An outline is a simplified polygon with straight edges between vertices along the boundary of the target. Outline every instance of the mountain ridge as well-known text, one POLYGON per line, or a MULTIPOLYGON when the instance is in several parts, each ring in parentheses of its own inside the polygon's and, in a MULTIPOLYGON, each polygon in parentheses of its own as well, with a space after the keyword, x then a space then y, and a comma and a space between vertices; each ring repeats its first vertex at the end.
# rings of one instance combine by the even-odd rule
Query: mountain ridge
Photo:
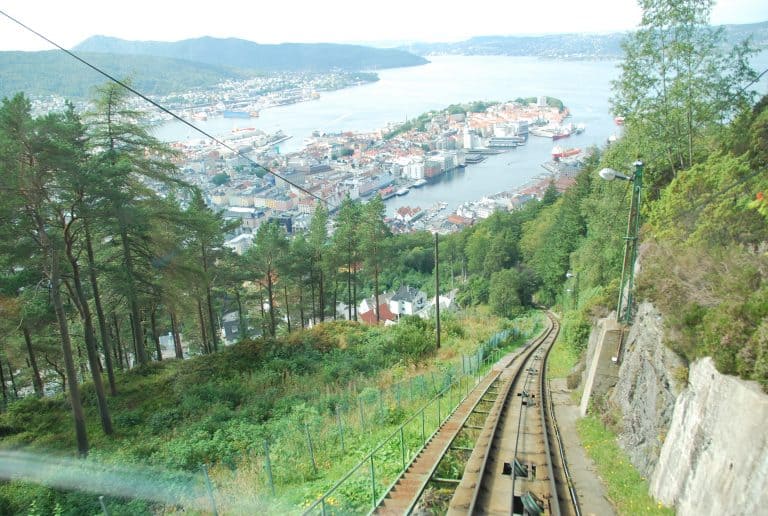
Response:
POLYGON ((358 45, 327 43, 299 43, 261 44, 238 38, 216 38, 208 36, 171 42, 149 41, 134 41, 104 36, 92 36, 74 47, 75 52, 97 52, 121 55, 144 55, 173 58, 196 62, 264 72, 292 71, 325 72, 336 70, 357 71, 420 65, 428 63, 426 59, 399 49, 380 49, 358 45))

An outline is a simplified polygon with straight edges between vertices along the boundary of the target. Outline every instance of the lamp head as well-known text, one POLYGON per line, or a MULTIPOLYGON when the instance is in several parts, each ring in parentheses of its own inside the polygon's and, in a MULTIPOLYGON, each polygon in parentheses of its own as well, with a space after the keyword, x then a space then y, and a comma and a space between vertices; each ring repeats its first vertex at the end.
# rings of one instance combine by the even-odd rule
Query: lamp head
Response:
POLYGON ((611 181, 615 179, 617 174, 613 169, 607 168, 603 168, 603 169, 599 171, 599 176, 603 179, 609 181, 611 181))
POLYGON ((619 173, 612 169, 608 168, 605 168, 601 170, 600 169, 599 174, 602 179, 609 181, 611 181, 615 179, 619 179, 627 181, 630 181, 634 178, 619 173))

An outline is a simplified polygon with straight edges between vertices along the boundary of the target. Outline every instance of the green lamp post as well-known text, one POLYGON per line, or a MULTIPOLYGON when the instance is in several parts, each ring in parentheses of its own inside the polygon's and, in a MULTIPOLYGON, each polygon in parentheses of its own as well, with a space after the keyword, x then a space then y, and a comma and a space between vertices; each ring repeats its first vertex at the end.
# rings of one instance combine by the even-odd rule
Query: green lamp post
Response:
POLYGON ((634 163, 635 171, 632 176, 623 175, 609 168, 604 168, 598 172, 602 179, 610 181, 615 179, 619 179, 633 182, 633 189, 628 218, 627 230, 625 238, 625 246, 621 277, 616 320, 629 324, 632 319, 632 302, 634 278, 634 267, 637 256, 639 229, 640 225, 640 208, 643 173, 643 164, 640 160, 634 163), (626 287, 627 293, 625 301, 624 292, 626 287))

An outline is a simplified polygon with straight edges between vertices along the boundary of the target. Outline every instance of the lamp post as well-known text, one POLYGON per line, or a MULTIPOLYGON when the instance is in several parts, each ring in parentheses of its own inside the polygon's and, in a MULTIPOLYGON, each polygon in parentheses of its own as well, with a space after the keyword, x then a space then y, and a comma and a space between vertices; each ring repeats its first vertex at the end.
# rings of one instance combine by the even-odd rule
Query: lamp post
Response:
POLYGON ((616 179, 633 182, 633 190, 628 218, 627 230, 625 238, 625 246, 621 277, 616 320, 620 322, 630 323, 632 318, 632 301, 634 277, 634 266, 637 255, 641 196, 643 173, 643 165, 642 161, 636 161, 634 165, 635 169, 633 176, 625 176, 609 168, 601 169, 599 174, 602 179, 610 181, 616 179), (627 287, 626 304, 624 298, 624 291, 627 287))

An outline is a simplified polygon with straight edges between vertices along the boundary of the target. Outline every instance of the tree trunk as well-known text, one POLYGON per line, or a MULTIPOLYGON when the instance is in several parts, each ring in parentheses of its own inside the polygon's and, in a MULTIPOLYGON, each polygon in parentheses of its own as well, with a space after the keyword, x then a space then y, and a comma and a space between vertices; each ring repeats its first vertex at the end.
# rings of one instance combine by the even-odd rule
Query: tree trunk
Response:
POLYGON ((380 322, 380 316, 379 299, 380 295, 379 282, 379 266, 377 262, 374 266, 374 292, 375 298, 374 300, 375 304, 374 311, 375 309, 376 320, 377 326, 380 322))
POLYGON ((96 310, 104 354, 111 396, 115 396, 117 392, 114 370, 112 345, 104 312, 101 301, 96 272, 95 260, 88 222, 84 219, 85 239, 89 268, 89 277, 96 310))
POLYGON ((353 292, 352 303, 353 307, 354 319, 356 322, 358 319, 356 299, 357 301, 357 268, 356 264, 353 268, 352 284, 353 288, 353 292))
POLYGON ((86 360, 84 360, 82 352, 82 346, 78 343, 76 345, 78 360, 80 367, 80 380, 83 384, 87 375, 87 371, 86 360))
POLYGON ((30 365, 33 373, 32 378, 35 392, 38 397, 44 397, 44 386, 40 374, 29 331, 26 324, 22 324, 22 330, 26 346, 30 365))
POLYGON ((3 408, 7 407, 8 401, 8 395, 6 382, 4 374, 4 370, 1 361, 0 363, 0 384, 2 392, 3 400, 3 408))
POLYGON ((95 392, 102 427, 106 435, 113 435, 113 429, 109 410, 107 402, 97 354, 97 346, 89 304, 82 285, 79 263, 73 252, 72 245, 73 243, 68 234, 68 230, 65 230, 65 237, 66 253, 71 266, 75 292, 76 305, 81 317, 84 329, 86 350, 95 392))
POLYGON ((324 273, 321 267, 319 274, 319 293, 320 315, 320 320, 322 323, 325 319, 325 304, 324 281, 324 273))
POLYGON ((273 338, 276 334, 275 304, 274 291, 274 284, 273 286, 271 271, 268 271, 267 278, 267 290, 269 307, 270 325, 270 333, 273 338))
POLYGON ((304 306, 303 291, 300 284, 299 289, 299 309, 301 328, 304 329, 305 327, 305 321, 304 306))
POLYGON ((211 291, 208 286, 206 289, 206 299, 208 314, 210 322, 210 326, 211 338, 213 346, 213 351, 216 352, 218 351, 218 338, 216 328, 212 299, 211 291))
POLYGON ((312 322, 314 326, 317 322, 317 315, 315 297, 315 286, 314 267, 314 263, 310 270, 311 303, 312 317, 312 322))
POLYGON ((120 227, 121 240, 124 256, 125 266, 129 282, 127 295, 128 294, 132 328, 134 345, 136 355, 136 359, 140 366, 148 363, 148 358, 144 346, 140 315, 139 306, 135 290, 136 286, 134 277, 133 260, 128 240, 127 231, 121 220, 120 227))
POLYGON ((113 323, 115 331, 117 352, 118 354, 118 360, 122 369, 125 370, 130 368, 130 364, 128 363, 128 359, 127 354, 124 354, 123 349, 123 345, 120 333, 119 322, 115 313, 112 314, 113 319, 113 323))
POLYGON ((138 330, 135 324, 133 314, 129 312, 129 320, 131 331, 131 343, 133 347, 134 364, 138 363, 138 351, 139 347, 143 348, 143 344, 142 346, 138 346, 137 341, 137 335, 140 335, 141 330, 140 323, 138 326, 138 330))
POLYGON ((263 291, 260 290, 259 294, 259 298, 261 315, 261 327, 262 337, 266 332, 267 328, 266 325, 266 314, 264 308, 263 291))
POLYGON ((151 329, 156 350, 157 361, 162 361, 162 352, 161 350, 159 336, 157 332, 156 317, 156 305, 152 310, 150 314, 151 329))
POLYGON ((208 341, 206 327, 202 309, 202 305, 200 300, 198 297, 197 302, 198 314, 201 331, 201 337, 203 345, 203 352, 206 354, 210 354, 210 347, 208 341))
POLYGON ((336 321, 337 319, 337 315, 338 293, 338 278, 334 279, 333 303, 332 312, 333 310, 333 320, 336 321))
POLYGON ((352 280, 351 263, 351 259, 347 264, 347 299, 348 309, 347 307, 348 315, 348 320, 352 321, 352 280))
POLYGON ((175 355, 177 359, 183 359, 183 348, 182 348, 180 335, 178 329, 177 319, 176 317, 175 310, 171 309, 170 314, 172 332, 174 343, 175 355))
POLYGON ((291 333, 291 325, 290 314, 289 303, 287 283, 284 286, 284 297, 285 303, 286 319, 287 323, 288 333, 291 333))
POLYGON ((238 309, 238 323, 240 336, 240 340, 247 338, 247 322, 245 319, 239 289, 236 288, 235 291, 236 301, 238 309))
MULTIPOLYGON (((79 455, 83 457, 87 456, 89 448, 84 415, 72 352, 71 342, 66 315, 60 293, 60 278, 58 258, 53 248, 50 252, 51 268, 50 274, 51 286, 51 296, 59 327, 67 381, 79 455)), ((45 232, 45 227, 38 227, 42 236, 45 232)), ((42 237, 47 240, 46 236, 42 237)))
POLYGON ((212 299, 210 280, 208 276, 207 256, 205 246, 201 241, 201 252, 206 285, 206 300, 209 319, 211 336, 213 347, 213 351, 218 352, 218 342, 212 299))
POLYGON ((18 399, 18 392, 17 387, 15 383, 15 379, 13 373, 13 369, 7 357, 6 358, 6 364, 8 368, 9 376, 15 399, 18 399))

